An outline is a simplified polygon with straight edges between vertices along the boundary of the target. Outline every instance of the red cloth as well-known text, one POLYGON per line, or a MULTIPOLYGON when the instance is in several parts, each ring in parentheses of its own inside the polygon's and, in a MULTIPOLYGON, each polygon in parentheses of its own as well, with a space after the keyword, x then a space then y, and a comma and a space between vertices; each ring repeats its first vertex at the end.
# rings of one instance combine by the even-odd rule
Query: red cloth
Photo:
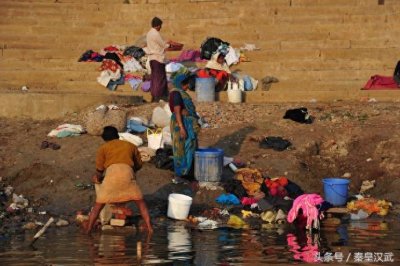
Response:
POLYGON ((399 88, 395 81, 393 77, 389 76, 373 75, 368 81, 363 88, 365 90, 376 90, 395 89, 399 89, 399 88))
POLYGON ((269 190, 271 196, 278 196, 282 198, 286 196, 288 194, 285 188, 285 187, 288 183, 288 181, 286 177, 280 177, 280 178, 272 180, 271 179, 267 179, 265 180, 265 184, 269 190))

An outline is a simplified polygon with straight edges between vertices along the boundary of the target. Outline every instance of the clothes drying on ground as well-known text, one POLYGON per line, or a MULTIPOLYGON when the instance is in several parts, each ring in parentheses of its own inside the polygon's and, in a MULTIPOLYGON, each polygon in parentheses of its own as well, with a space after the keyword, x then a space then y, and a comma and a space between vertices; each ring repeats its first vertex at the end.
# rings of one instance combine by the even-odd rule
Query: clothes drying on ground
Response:
POLYGON ((106 87, 110 90, 113 91, 115 91, 118 85, 123 85, 125 82, 124 76, 122 74, 119 79, 115 80, 110 80, 106 87))
POLYGON ((87 51, 83 53, 81 57, 79 58, 78 62, 101 62, 103 60, 103 56, 102 55, 98 53, 93 51, 94 50, 87 50, 87 51))
POLYGON ((241 185, 241 181, 239 180, 234 179, 230 179, 223 183, 223 187, 226 192, 229 193, 236 195, 239 199, 243 199, 242 198, 247 196, 247 193, 243 186, 241 185))
POLYGON ((282 138, 283 137, 268 136, 259 143, 259 148, 272 149, 277 151, 281 151, 285 150, 292 145, 290 141, 287 140, 282 138))
POLYGON ((290 109, 286 111, 284 116, 282 117, 285 119, 290 119, 296 122, 308 124, 311 124, 312 122, 312 117, 309 115, 308 110, 307 108, 303 107, 300 108, 290 109))
POLYGON ((129 83, 133 90, 138 90, 139 86, 141 85, 142 81, 141 79, 132 78, 128 80, 129 83))
POLYGON ((120 65, 115 61, 111 59, 104 59, 102 62, 102 64, 99 69, 100 71, 109 70, 113 72, 121 71, 122 67, 121 65, 120 65))
POLYGON ((371 77, 364 86, 363 89, 366 90, 376 90, 395 89, 399 89, 399 87, 395 80, 394 81, 394 77, 377 75, 375 75, 371 77))
POLYGON ((131 56, 138 60, 144 56, 145 55, 145 51, 141 48, 136 46, 129 46, 124 50, 123 55, 127 56, 131 56))
POLYGON ((122 64, 120 56, 116 53, 106 53, 103 59, 103 60, 107 59, 115 61, 115 63, 117 63, 121 69, 123 68, 123 64, 122 64))
POLYGON ((97 80, 102 86, 107 87, 107 86, 110 82, 111 81, 115 81, 120 79, 122 75, 121 74, 120 70, 119 69, 115 72, 114 72, 110 70, 103 70, 97 78, 97 80))
POLYGON ((199 62, 203 61, 200 57, 200 51, 198 50, 194 50, 191 49, 187 50, 183 50, 180 55, 176 58, 171 59, 170 61, 175 62, 183 62, 188 61, 195 62, 199 62))
POLYGON ((210 60, 213 54, 217 51, 221 44, 226 44, 224 45, 229 46, 229 42, 225 42, 218 38, 213 37, 209 37, 201 44, 200 57, 201 59, 205 59, 210 60))
POLYGON ((227 205, 240 205, 240 201, 235 195, 231 194, 222 194, 216 198, 216 202, 220 204, 227 205))
POLYGON ((131 58, 123 63, 123 68, 125 72, 134 72, 143 71, 143 67, 141 65, 135 58, 131 58))
POLYGON ((256 169, 246 168, 241 168, 236 171, 236 173, 235 178, 240 181, 241 181, 242 185, 246 191, 246 192, 249 196, 253 196, 260 191, 261 186, 264 180, 260 171, 256 169))

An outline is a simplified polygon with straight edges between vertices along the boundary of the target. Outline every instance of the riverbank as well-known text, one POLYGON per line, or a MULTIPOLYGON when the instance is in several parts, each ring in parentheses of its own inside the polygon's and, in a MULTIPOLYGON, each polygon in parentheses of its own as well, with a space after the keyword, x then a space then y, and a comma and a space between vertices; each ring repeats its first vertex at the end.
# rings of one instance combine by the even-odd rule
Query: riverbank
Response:
MULTIPOLYGON (((283 175, 300 185, 304 191, 311 193, 322 193, 322 178, 345 176, 351 180, 350 193, 357 194, 363 180, 376 180, 376 186, 369 192, 372 196, 398 203, 400 194, 400 152, 399 120, 400 108, 396 103, 363 102, 316 103, 303 104, 242 104, 236 105, 224 103, 198 104, 197 108, 201 116, 205 117, 211 128, 202 129, 198 145, 223 148, 226 156, 237 158, 246 163, 247 167, 261 169, 271 177, 283 175), (290 149, 282 151, 260 148, 258 141, 267 136, 279 136, 292 142, 290 149), (305 106, 314 119, 312 124, 303 124, 282 118, 286 110, 305 106)), ((0 174, 3 183, 12 186, 18 195, 22 194, 28 200, 32 210, 32 218, 28 216, 21 218, 20 224, 36 219, 39 213, 58 216, 73 222, 77 211, 88 211, 94 202, 94 190, 90 188, 90 178, 94 170, 95 152, 103 142, 100 137, 84 134, 78 137, 56 138, 48 138, 47 134, 62 123, 83 124, 83 113, 75 113, 61 120, 35 121, 24 119, 0 119, 3 128, 0 134, 1 147, 0 152, 0 174), (60 149, 39 149, 44 139, 61 145, 60 149)), ((168 194, 172 192, 190 192, 187 187, 170 183, 173 173, 167 170, 157 169, 152 163, 146 163, 136 178, 150 206, 152 216, 165 215, 168 194)), ((219 189, 213 190, 203 188, 194 194, 194 211, 217 206, 214 199, 224 191, 219 189)), ((128 114, 150 117, 153 109, 158 104, 144 104, 133 106, 121 106, 128 114)), ((224 176, 228 178, 234 174, 228 169, 224 169, 224 176)))

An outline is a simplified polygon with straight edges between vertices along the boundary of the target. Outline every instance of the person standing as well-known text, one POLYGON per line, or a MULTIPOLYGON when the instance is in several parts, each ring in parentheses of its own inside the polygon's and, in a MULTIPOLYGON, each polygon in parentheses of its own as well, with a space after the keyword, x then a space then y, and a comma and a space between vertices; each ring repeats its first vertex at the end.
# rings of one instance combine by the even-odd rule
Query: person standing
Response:
POLYGON ((165 67, 165 52, 169 50, 171 46, 170 42, 165 42, 160 33, 161 28, 163 23, 161 19, 157 17, 154 17, 151 22, 151 28, 147 34, 146 37, 147 46, 143 48, 143 49, 148 56, 148 61, 150 66, 151 74, 151 83, 150 90, 152 97, 152 101, 156 102, 163 98, 167 97, 168 93, 166 72, 165 67))
POLYGON ((146 225, 147 230, 151 233, 153 232, 147 207, 140 189, 135 178, 135 172, 139 170, 142 166, 141 156, 136 146, 129 142, 120 140, 117 129, 111 126, 108 126, 103 129, 102 137, 105 142, 97 151, 96 160, 96 173, 92 178, 94 183, 99 184, 96 194, 96 202, 89 216, 89 221, 85 228, 86 234, 90 233, 99 215, 105 204, 122 203, 133 201, 137 206, 146 225), (102 173, 105 172, 104 179, 102 173))
POLYGON ((169 104, 172 114, 170 124, 170 128, 173 146, 173 154, 175 177, 173 181, 176 183, 191 181, 195 185, 193 164, 194 162, 194 155, 198 145, 198 136, 200 129, 198 122, 199 117, 196 112, 195 106, 190 96, 187 92, 189 85, 189 78, 182 74, 175 77, 173 81, 175 88, 171 90, 169 97, 169 104))

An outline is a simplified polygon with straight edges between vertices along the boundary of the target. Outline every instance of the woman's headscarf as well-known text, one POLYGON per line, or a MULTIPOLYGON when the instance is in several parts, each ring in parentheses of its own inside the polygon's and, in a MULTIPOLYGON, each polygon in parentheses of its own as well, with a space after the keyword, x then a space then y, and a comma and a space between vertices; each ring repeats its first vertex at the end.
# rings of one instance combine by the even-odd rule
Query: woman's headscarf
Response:
POLYGON ((182 86, 181 82, 188 76, 185 74, 180 74, 176 75, 173 79, 173 82, 172 82, 174 86, 175 87, 179 89, 183 89, 182 86))

